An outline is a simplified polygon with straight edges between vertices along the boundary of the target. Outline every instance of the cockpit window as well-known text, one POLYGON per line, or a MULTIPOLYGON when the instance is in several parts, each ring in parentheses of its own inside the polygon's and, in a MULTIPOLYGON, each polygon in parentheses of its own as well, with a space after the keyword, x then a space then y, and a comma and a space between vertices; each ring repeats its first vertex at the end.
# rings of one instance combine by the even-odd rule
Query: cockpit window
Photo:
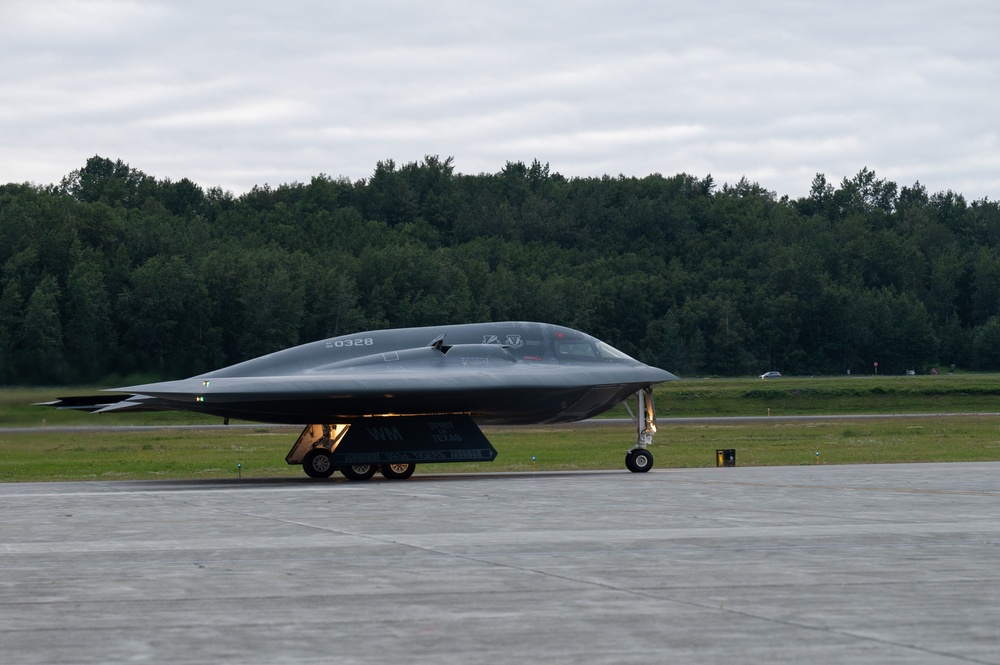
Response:
POLYGON ((563 340, 556 342, 556 352, 559 357, 591 358, 596 360, 603 359, 632 360, 629 356, 605 343, 600 341, 576 340, 563 340))
POLYGON ((595 358, 597 355, 592 345, 585 341, 560 341, 556 343, 557 356, 567 356, 588 357, 595 358))
POLYGON ((631 357, 615 348, 603 342, 599 341, 597 343, 597 348, 599 355, 603 358, 607 358, 631 360, 633 359, 631 357))

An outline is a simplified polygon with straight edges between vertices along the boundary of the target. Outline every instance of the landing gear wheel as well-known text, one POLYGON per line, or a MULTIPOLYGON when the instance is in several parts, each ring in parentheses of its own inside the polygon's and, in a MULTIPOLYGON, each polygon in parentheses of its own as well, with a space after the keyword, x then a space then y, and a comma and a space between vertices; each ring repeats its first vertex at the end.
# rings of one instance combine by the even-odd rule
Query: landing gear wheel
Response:
POLYGON ((392 464, 385 464, 381 465, 380 470, 381 474, 387 479, 394 480, 403 480, 412 476, 415 470, 415 463, 394 463, 392 464))
POLYGON ((366 464, 357 464, 340 467, 340 471, 350 480, 361 481, 365 481, 371 479, 377 471, 376 465, 366 464))
POLYGON ((303 459, 302 465, 305 472, 309 477, 317 479, 328 478, 334 473, 335 469, 329 451, 321 448, 317 448, 308 452, 303 459))
POLYGON ((653 467, 653 456, 647 449, 633 449, 627 453, 625 461, 627 469, 634 473, 640 473, 647 472, 653 467))

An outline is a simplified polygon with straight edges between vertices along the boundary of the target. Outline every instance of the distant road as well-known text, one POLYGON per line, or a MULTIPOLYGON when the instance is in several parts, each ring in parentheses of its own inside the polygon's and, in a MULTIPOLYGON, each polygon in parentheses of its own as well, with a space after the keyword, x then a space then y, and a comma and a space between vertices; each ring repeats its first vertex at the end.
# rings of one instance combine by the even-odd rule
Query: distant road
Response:
MULTIPOLYGON (((841 421, 887 419, 941 418, 954 417, 1000 417, 1000 412, 972 412, 968 413, 918 413, 896 414, 839 414, 817 415, 760 416, 700 417, 662 417, 657 419, 658 425, 665 426, 672 424, 720 424, 841 421)), ((278 429, 299 430, 305 425, 270 424, 266 423, 242 423, 229 425, 219 424, 189 425, 110 425, 11 427, 0 427, 0 434, 24 434, 50 432, 55 433, 139 432, 169 430, 191 430, 195 431, 237 429, 278 429)), ((595 418, 574 423, 563 423, 552 425, 537 425, 533 426, 572 427, 632 425, 634 420, 622 418, 595 418)), ((516 427, 533 427, 529 425, 516 427)))
MULTIPOLYGON (((694 418, 679 417, 675 418, 670 417, 658 418, 657 423, 697 424, 702 423, 710 424, 743 423, 790 422, 814 422, 823 421, 922 418, 951 417, 991 417, 1000 416, 1000 412, 972 412, 970 413, 917 413, 895 414, 850 414, 767 416, 698 417, 694 418)), ((621 422, 633 422, 628 419, 621 419, 621 422)))

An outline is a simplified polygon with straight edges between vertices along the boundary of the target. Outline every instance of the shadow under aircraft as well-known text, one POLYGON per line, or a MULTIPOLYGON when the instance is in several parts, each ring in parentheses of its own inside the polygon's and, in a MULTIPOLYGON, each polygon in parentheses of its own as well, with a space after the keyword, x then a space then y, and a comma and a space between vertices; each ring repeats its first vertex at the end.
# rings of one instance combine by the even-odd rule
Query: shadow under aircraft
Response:
POLYGON ((367 480, 377 472, 390 479, 408 479, 418 463, 492 461, 498 454, 480 430, 480 424, 518 425, 574 422, 595 416, 636 395, 637 442, 624 457, 628 470, 645 473, 654 465, 648 446, 656 430, 652 386, 678 378, 667 371, 646 365, 590 335, 562 326, 530 322, 499 322, 369 331, 300 345, 187 379, 109 389, 105 395, 61 398, 43 405, 103 413, 134 411, 185 411, 260 422, 306 425, 285 459, 290 464, 301 464, 309 477, 326 478, 338 470, 352 480, 367 480))

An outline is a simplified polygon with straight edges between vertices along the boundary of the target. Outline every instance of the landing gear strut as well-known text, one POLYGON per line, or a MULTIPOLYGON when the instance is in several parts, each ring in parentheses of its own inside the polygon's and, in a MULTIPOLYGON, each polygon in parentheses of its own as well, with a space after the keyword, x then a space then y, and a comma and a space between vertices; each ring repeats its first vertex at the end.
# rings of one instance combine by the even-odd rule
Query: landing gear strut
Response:
POLYGON ((649 472, 653 465, 653 457, 651 452, 646 449, 651 442, 656 429, 652 387, 646 387, 636 393, 637 403, 637 411, 636 418, 638 439, 636 445, 628 451, 625 461, 627 469, 635 473, 649 472))

